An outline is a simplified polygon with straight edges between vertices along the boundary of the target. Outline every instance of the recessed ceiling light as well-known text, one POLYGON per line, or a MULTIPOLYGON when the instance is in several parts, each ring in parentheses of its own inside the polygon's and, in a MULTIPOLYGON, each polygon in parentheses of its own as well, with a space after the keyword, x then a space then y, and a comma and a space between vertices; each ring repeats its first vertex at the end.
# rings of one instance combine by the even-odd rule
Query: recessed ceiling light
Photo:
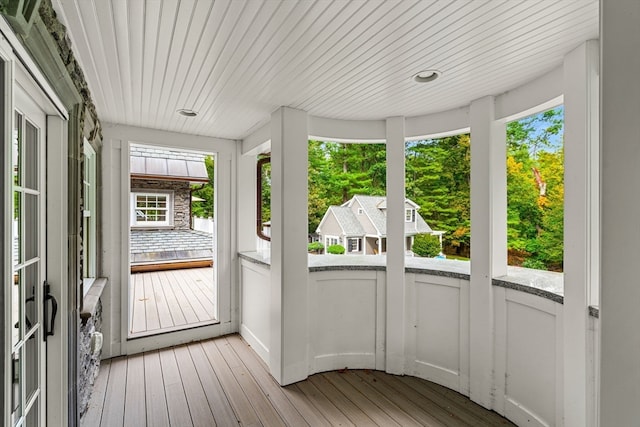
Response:
POLYGON ((176 111, 181 115, 187 117, 193 117, 197 116, 198 113, 195 111, 191 109, 180 109, 176 111))
POLYGON ((413 80, 419 83, 428 83, 433 81, 440 77, 441 73, 441 72, 437 70, 429 69, 430 70, 425 70, 418 73, 413 76, 413 80))

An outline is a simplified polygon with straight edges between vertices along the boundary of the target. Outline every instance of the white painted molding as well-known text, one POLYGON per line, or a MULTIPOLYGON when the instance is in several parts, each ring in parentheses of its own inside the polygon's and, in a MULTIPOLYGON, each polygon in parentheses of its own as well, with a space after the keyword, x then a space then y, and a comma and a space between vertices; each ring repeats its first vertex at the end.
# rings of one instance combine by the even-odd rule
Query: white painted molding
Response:
POLYGON ((308 142, 307 115, 304 111, 283 107, 272 113, 271 124, 271 142, 272 146, 271 171, 272 188, 271 201, 272 217, 271 233, 271 304, 270 367, 272 375, 282 386, 306 379, 309 370, 307 344, 309 339, 308 330, 308 254, 307 249, 308 221, 307 202, 308 180, 308 142))
POLYGON ((4 17, 0 17, 0 32, 11 46, 19 61, 23 64, 46 95, 50 102, 54 105, 56 109, 65 120, 69 120, 69 115, 67 110, 63 103, 46 78, 34 61, 24 46, 19 40, 4 17))
POLYGON ((565 56, 564 65, 564 86, 565 126, 564 138, 565 160, 564 183, 564 303, 565 325, 563 336, 564 358, 564 419, 567 426, 587 425, 587 392, 588 350, 590 290, 599 285, 599 179, 598 82, 599 50, 598 41, 592 40, 581 45, 565 56))
POLYGON ((600 425, 604 427, 637 425, 640 418, 640 329, 640 311, 637 304, 640 299, 640 287, 638 283, 638 261, 640 257, 640 228, 633 224, 632 219, 640 217, 640 198, 637 194, 640 183, 640 83, 638 79, 640 73, 640 27, 637 20, 640 15, 640 2, 634 0, 608 1, 600 0, 601 59, 600 108, 602 171, 601 180, 601 274, 602 280, 600 309, 601 343, 600 425))
POLYGON ((271 126, 269 122, 257 129, 252 133, 244 138, 241 143, 241 155, 256 155, 261 153, 267 151, 271 137, 271 126))
POLYGON ((496 120, 506 121, 512 121, 524 117, 561 105, 563 101, 563 67, 560 66, 528 83, 506 92, 495 97, 495 116, 496 120))
POLYGON ((405 342, 404 329, 406 308, 405 303, 405 170, 405 122, 404 117, 393 117, 386 120, 386 130, 387 148, 386 152, 387 166, 387 267, 387 286, 386 361, 386 371, 393 374, 403 374, 405 369, 405 342))
POLYGON ((108 123, 103 123, 103 130, 104 139, 117 139, 125 141, 144 143, 157 146, 166 147, 188 147, 188 149, 201 150, 205 152, 226 152, 235 154, 235 146, 237 143, 235 140, 186 134, 154 129, 108 123))
POLYGON ((493 407, 493 364, 494 314, 492 277, 506 275, 507 253, 506 216, 507 212, 506 199, 506 132, 504 123, 498 122, 495 117, 495 98, 485 97, 473 102, 470 109, 471 131, 471 225, 470 331, 470 398, 488 409, 493 407))
POLYGON ((422 116, 407 117, 405 120, 405 139, 409 140, 413 140, 445 137, 469 132, 470 125, 469 112, 469 106, 459 108, 455 109, 422 116))
POLYGON ((325 140, 339 142, 380 142, 384 143, 386 140, 385 120, 343 120, 326 118, 313 116, 308 117, 309 139, 325 140))

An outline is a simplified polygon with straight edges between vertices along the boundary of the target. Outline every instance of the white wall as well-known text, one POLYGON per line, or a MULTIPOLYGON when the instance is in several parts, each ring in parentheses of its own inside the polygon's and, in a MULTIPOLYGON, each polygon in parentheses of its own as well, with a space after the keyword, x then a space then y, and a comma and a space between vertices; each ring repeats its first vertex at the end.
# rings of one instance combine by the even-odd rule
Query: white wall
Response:
POLYGON ((270 268, 266 266, 240 259, 240 334, 261 358, 269 365, 270 329, 270 299, 271 283, 270 268))
MULTIPOLYGON (((365 270, 312 271, 309 275, 309 310, 307 320, 310 339, 305 345, 309 347, 308 374, 345 368, 385 370, 385 334, 402 334, 405 338, 403 353, 405 357, 403 374, 426 379, 468 396, 470 392, 470 281, 465 279, 406 272, 406 302, 405 325, 400 329, 390 329, 386 319, 386 272, 365 270)), ((493 347, 490 408, 520 425, 543 426, 563 426, 563 305, 539 296, 493 285, 494 329, 489 339, 493 347)), ((265 362, 269 363, 270 330, 269 319, 269 267, 241 260, 242 277, 241 292, 242 309, 241 334, 265 362)), ((595 399, 595 371, 598 358, 592 357, 590 364, 591 396, 595 399)), ((590 316, 592 346, 596 346, 598 320, 590 316)), ((593 408, 588 418, 590 425, 594 425, 596 413, 593 408)))

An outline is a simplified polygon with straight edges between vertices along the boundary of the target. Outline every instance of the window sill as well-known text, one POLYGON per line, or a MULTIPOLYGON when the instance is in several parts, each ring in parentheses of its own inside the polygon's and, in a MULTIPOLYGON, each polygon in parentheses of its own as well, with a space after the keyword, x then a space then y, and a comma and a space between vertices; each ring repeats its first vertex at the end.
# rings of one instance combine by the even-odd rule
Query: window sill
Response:
POLYGON ((91 287, 83 299, 82 309, 80 313, 80 317, 83 323, 84 323, 95 314, 95 311, 103 291, 108 281, 108 278, 95 278, 91 287))

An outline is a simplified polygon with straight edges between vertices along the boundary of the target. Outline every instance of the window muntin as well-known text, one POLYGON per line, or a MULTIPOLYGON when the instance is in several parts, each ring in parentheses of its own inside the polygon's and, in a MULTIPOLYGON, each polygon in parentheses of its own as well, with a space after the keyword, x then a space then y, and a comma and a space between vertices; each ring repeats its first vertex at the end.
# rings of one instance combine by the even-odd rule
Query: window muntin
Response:
POLYGON ((359 238, 347 238, 347 251, 350 252, 360 252, 361 250, 361 239, 359 238))
POLYGON ((408 208, 406 209, 405 210, 405 222, 415 222, 415 209, 408 208))
POLYGON ((325 236, 325 246, 328 247, 333 245, 337 245, 339 244, 339 240, 338 237, 332 236, 325 236))
POLYGON ((85 139, 84 144, 84 166, 83 189, 83 199, 84 203, 83 212, 83 278, 85 279, 84 288, 85 295, 89 288, 93 280, 96 276, 96 269, 97 247, 96 243, 97 210, 96 205, 97 193, 97 169, 96 154, 89 142, 85 139))
POLYGON ((163 226, 172 226, 172 193, 132 192, 132 226, 144 227, 163 226))

